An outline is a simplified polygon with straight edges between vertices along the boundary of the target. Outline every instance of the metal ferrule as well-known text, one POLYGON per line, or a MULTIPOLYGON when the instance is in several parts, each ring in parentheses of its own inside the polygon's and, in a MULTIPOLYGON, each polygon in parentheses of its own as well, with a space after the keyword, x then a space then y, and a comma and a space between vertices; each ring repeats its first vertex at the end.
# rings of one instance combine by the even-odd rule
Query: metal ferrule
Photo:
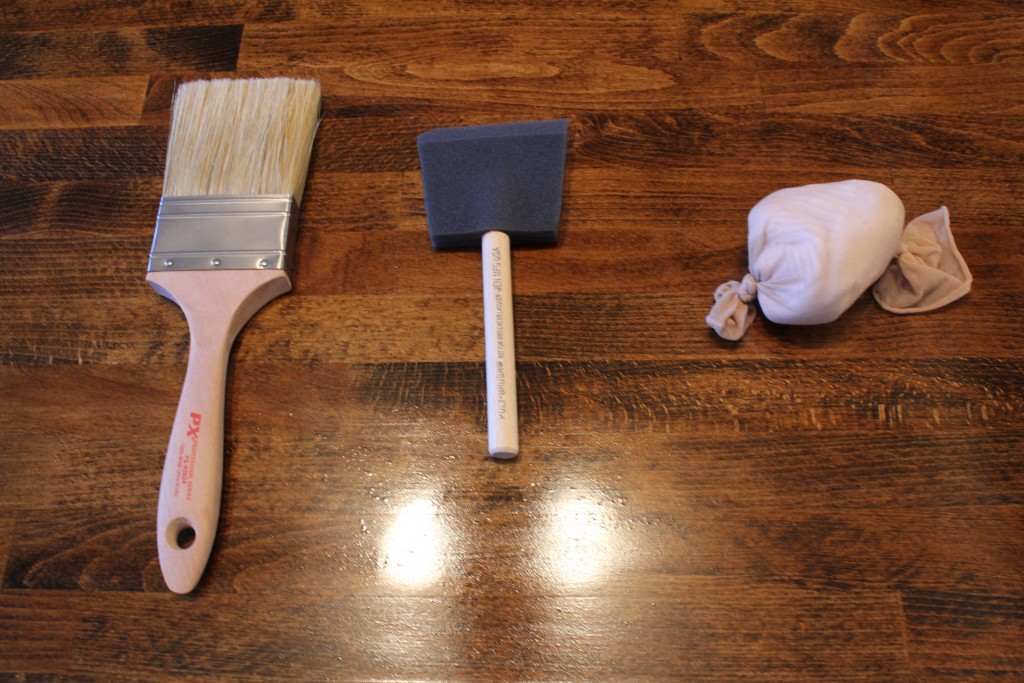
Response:
POLYGON ((227 195, 209 196, 162 197, 148 267, 149 272, 208 270, 272 269, 291 271, 299 208, 291 195, 227 195))

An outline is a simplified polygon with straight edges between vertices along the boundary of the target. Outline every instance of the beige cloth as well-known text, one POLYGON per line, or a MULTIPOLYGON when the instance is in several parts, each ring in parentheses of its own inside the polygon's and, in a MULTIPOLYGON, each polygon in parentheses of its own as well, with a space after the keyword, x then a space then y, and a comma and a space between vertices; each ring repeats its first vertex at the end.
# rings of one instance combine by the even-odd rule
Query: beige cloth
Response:
POLYGON ((806 325, 833 322, 870 287, 882 308, 899 314, 933 310, 964 296, 970 289, 972 277, 954 242, 949 226, 949 214, 945 207, 919 217, 904 226, 904 205, 888 187, 871 181, 851 180, 783 189, 769 195, 756 204, 748 216, 748 259, 751 272, 740 281, 725 282, 715 291, 715 303, 705 320, 723 339, 740 340, 757 316, 752 304, 756 297, 764 316, 776 323, 806 325))
POLYGON ((731 341, 737 341, 742 338, 756 317, 756 309, 749 305, 756 295, 756 280, 748 273, 741 282, 729 281, 719 286, 714 295, 716 303, 707 317, 706 322, 722 337, 731 341))
POLYGON ((891 312, 901 314, 924 312, 940 308, 966 295, 971 289, 972 276, 955 244, 951 230, 948 209, 944 206, 937 210, 914 219, 906 227, 903 233, 900 252, 872 288, 874 298, 882 307, 891 312))

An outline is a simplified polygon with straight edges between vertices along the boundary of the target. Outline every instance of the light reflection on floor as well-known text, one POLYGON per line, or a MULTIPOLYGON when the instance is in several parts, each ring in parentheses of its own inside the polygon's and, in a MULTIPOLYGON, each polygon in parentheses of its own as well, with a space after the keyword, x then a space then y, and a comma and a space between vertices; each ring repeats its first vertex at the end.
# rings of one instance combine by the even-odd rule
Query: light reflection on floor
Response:
POLYGON ((393 582, 410 588, 423 587, 435 582, 441 578, 445 553, 448 545, 436 506, 429 497, 420 497, 412 500, 397 510, 394 520, 382 540, 382 552, 385 572, 393 582))
POLYGON ((544 568, 550 581, 559 585, 578 586, 598 580, 607 572, 614 551, 611 531, 612 521, 606 506, 602 506, 597 498, 580 491, 563 491, 557 493, 551 505, 549 526, 540 537, 542 545, 541 554, 545 561, 544 568))
POLYGON ((621 555, 631 542, 622 535, 621 512, 605 491, 579 485, 541 492, 485 512, 474 510, 474 523, 459 525, 457 512, 433 486, 408 493, 396 500, 378 545, 378 565, 382 579, 400 592, 414 597, 412 601, 385 601, 387 614, 365 625, 361 636, 367 653, 384 665, 414 666, 425 661, 446 662, 455 668, 458 662, 480 657, 490 648, 516 650, 510 643, 482 643, 475 639, 480 630, 498 618, 511 634, 548 634, 534 643, 529 652, 540 661, 567 656, 562 646, 548 653, 546 643, 584 642, 592 638, 593 620, 608 616, 593 613, 586 596, 601 594, 610 575, 624 566, 621 555), (487 586, 499 585, 506 596, 519 596, 508 601, 490 597, 487 586), (481 567, 487 574, 472 573, 481 567))
MULTIPOLYGON (((622 551, 622 539, 616 538, 615 508, 596 491, 575 488, 552 491, 536 512, 521 519, 528 520, 532 528, 519 530, 532 541, 524 548, 524 556, 515 559, 521 579, 564 588, 579 588, 601 580, 619 563, 615 554, 622 551)), ((461 542, 481 551, 494 544, 483 539, 463 538, 457 543, 431 493, 423 492, 397 508, 389 526, 381 538, 379 566, 389 582, 415 590, 457 578, 444 575, 455 570, 452 554, 461 542)))

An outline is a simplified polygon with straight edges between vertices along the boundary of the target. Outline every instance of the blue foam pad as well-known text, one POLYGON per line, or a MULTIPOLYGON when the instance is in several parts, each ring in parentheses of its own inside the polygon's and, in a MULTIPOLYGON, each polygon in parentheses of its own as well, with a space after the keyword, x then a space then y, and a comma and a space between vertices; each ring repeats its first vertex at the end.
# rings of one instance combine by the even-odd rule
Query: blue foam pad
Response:
POLYGON ((417 137, 430 239, 434 248, 478 247, 485 231, 496 230, 509 234, 511 244, 552 244, 557 242, 567 141, 568 119, 433 129, 417 137))

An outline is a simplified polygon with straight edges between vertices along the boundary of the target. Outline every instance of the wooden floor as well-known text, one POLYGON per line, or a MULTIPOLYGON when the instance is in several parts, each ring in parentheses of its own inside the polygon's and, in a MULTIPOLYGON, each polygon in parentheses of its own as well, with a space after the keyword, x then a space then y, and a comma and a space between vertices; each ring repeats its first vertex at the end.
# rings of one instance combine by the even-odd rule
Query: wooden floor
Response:
POLYGON ((11 0, 0 12, 0 680, 223 680, 1020 681, 1024 669, 1024 5, 999 0, 883 2, 879 0, 658 1, 462 2, 283 0, 103 2, 11 0), (179 309, 146 286, 145 271, 163 175, 171 95, 183 79, 234 74, 312 76, 323 83, 324 109, 303 206, 293 291, 261 311, 238 337, 228 382, 225 485, 218 540, 201 586, 185 598, 166 591, 156 558, 155 510, 163 457, 188 354, 188 329, 179 309), (976 279, 968 297, 931 315, 893 317, 864 296, 834 325, 793 329, 758 319, 741 343, 722 342, 703 323, 717 284, 746 273, 746 213, 762 196, 781 187, 847 178, 867 178, 892 186, 913 216, 947 204, 957 242, 976 279), (560 241, 556 248, 517 250, 514 267, 522 452, 514 463, 487 460, 479 253, 433 251, 428 239, 415 137, 430 127, 553 118, 571 120, 560 241))

